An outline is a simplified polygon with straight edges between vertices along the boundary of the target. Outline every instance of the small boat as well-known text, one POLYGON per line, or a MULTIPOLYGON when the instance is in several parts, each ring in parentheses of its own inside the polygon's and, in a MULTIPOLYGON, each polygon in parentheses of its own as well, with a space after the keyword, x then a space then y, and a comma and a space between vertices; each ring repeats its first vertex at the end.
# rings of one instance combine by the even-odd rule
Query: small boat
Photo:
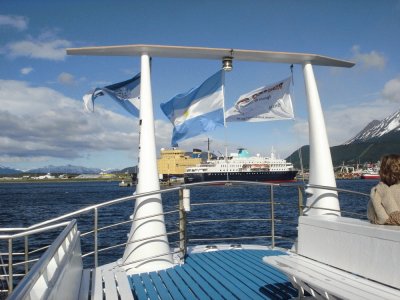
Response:
POLYGON ((132 186, 132 182, 130 182, 122 180, 119 184, 119 187, 128 187, 132 186))
POLYGON ((380 179, 379 170, 380 169, 379 166, 372 166, 365 169, 363 170, 361 174, 361 179, 380 179))

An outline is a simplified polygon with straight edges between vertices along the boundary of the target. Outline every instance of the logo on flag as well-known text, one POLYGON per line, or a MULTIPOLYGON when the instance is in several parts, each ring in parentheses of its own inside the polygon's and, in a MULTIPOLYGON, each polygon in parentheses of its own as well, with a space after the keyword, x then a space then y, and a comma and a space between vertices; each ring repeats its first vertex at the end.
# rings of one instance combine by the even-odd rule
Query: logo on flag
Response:
POLYGON ((171 145, 176 147, 178 142, 187 139, 205 132, 214 130, 217 126, 224 125, 224 115, 223 110, 224 94, 223 90, 224 74, 222 70, 220 70, 205 81, 199 86, 190 90, 186 93, 177 95, 168 101, 160 105, 161 109, 172 123, 174 127, 171 145))
POLYGON ((291 100, 290 89, 291 77, 271 85, 262 87, 240 96, 233 107, 226 111, 225 118, 227 122, 243 121, 250 122, 255 122, 275 120, 292 119, 294 118, 293 109, 291 100))
POLYGON ((136 117, 139 117, 139 113, 138 106, 139 108, 140 90, 140 73, 129 80, 117 83, 101 88, 97 88, 93 91, 83 96, 84 105, 87 110, 93 112, 94 110, 94 100, 98 97, 107 94, 127 111, 136 117))

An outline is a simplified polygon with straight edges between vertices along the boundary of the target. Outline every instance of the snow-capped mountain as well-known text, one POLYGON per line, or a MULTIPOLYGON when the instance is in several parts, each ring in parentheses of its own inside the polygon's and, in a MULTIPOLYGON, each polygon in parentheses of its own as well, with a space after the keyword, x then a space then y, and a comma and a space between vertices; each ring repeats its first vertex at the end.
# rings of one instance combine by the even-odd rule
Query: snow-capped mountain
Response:
POLYGON ((40 168, 32 169, 25 172, 28 173, 58 173, 79 174, 97 174, 101 172, 101 169, 95 168, 88 168, 80 166, 67 165, 65 166, 55 166, 51 165, 49 166, 40 168))
POLYGON ((385 135, 395 133, 400 133, 400 110, 399 110, 381 121, 375 120, 371 122, 359 133, 354 137, 348 141, 343 144, 346 145, 356 143, 360 143, 377 139, 382 137, 385 135))
POLYGON ((8 167, 2 166, 0 166, 0 174, 18 174, 23 172, 21 170, 13 169, 8 167))

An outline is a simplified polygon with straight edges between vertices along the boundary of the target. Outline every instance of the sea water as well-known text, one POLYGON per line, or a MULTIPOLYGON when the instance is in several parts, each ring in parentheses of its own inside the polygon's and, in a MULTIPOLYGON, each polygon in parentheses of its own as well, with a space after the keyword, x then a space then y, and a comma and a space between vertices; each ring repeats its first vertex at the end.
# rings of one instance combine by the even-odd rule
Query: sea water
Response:
MULTIPOLYGON (((271 191, 269 187, 251 186, 209 186, 191 188, 191 211, 187 215, 189 244, 246 243, 271 244, 271 237, 264 238, 271 235, 271 223, 262 219, 272 219, 270 200, 271 191), (247 238, 256 235, 260 238, 247 238), (205 219, 213 221, 203 223, 205 219), (252 203, 264 201, 263 204, 252 203), (216 240, 222 237, 226 240, 216 240), (239 201, 243 203, 232 204, 239 201)), ((34 183, 0 183, 0 228, 9 227, 26 227, 92 205, 114 199, 132 195, 135 187, 119 187, 117 182, 36 182, 34 183)), ((274 188, 275 213, 274 211, 276 243, 278 246, 289 247, 297 234, 296 229, 299 210, 297 189, 292 187, 274 188)), ((99 227, 129 220, 134 208, 134 201, 129 201, 99 210, 99 227)), ((126 242, 131 224, 127 223, 99 233, 99 249, 126 242)), ((345 193, 339 193, 340 203, 342 211, 360 214, 365 219, 368 198, 345 193)), ((337 188, 348 189, 368 194, 377 181, 373 180, 337 180, 337 188)), ((60 231, 49 233, 30 238, 28 247, 33 248, 51 243, 60 231)), ((162 195, 164 212, 175 211, 178 206, 178 191, 162 195)), ((78 228, 82 233, 93 230, 94 218, 92 213, 77 216, 78 228)), ((99 264, 114 261, 122 256, 124 247, 99 254, 99 264)), ((178 230, 178 213, 172 213, 165 216, 167 232, 178 230)), ((93 250, 93 234, 82 238, 82 251, 86 253, 93 250)), ((178 246, 179 235, 168 236, 172 246, 178 246)), ((0 251, 7 249, 7 244, 2 242, 0 251)), ((84 264, 89 266, 92 262, 89 257, 84 264)), ((18 242, 13 246, 18 247, 18 242)))

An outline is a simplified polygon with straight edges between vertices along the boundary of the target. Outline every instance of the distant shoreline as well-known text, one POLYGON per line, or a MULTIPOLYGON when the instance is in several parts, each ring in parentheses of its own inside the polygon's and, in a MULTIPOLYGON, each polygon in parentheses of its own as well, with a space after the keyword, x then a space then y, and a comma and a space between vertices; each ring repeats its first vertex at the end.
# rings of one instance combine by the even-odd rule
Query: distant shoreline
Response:
POLYGON ((13 183, 49 183, 53 182, 55 183, 66 182, 70 183, 71 182, 118 182, 124 180, 120 178, 87 178, 77 179, 73 178, 69 179, 6 179, 2 180, 0 177, 0 184, 3 183, 8 183, 6 184, 13 183))

